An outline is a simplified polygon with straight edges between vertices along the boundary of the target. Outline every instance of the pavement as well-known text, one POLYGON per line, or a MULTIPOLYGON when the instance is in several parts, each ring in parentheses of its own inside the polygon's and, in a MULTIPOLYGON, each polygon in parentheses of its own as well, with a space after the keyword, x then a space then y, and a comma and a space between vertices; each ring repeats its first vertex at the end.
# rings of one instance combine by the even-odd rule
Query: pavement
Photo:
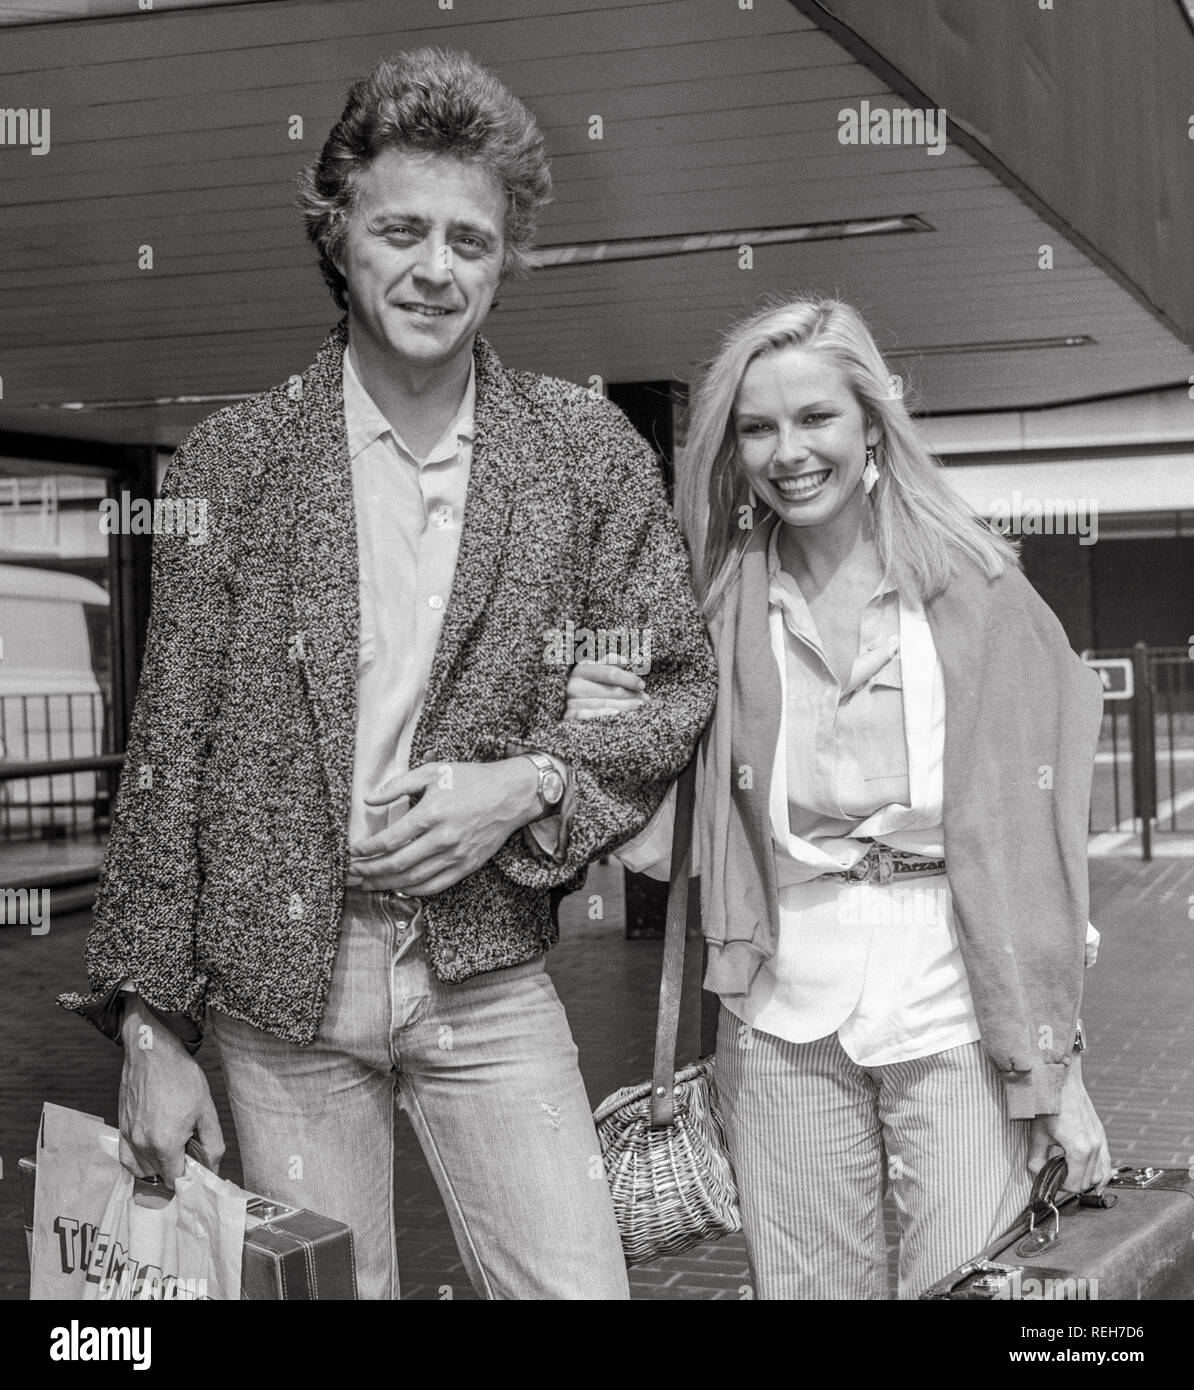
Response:
MULTIPOLYGON (((1159 854, 1150 864, 1124 854, 1091 858, 1092 916, 1103 937, 1099 962, 1088 974, 1084 1019, 1091 1048, 1083 1062, 1088 1088, 1106 1125, 1115 1162, 1188 1167, 1194 1163, 1194 1017, 1190 1005, 1194 968, 1194 854, 1159 854)), ((45 1099, 115 1120, 121 1054, 84 1023, 53 1006, 55 992, 81 983, 81 960, 89 913, 57 916, 44 936, 17 926, 0 927, 0 977, 7 985, 0 1034, 0 1300, 27 1298, 28 1276, 16 1161, 33 1151, 40 1108, 45 1099)), ((594 1104, 617 1087, 650 1074, 661 941, 624 939, 620 870, 596 865, 584 892, 564 902, 561 940, 548 965, 570 1017, 589 1094, 594 1104), (605 921, 588 921, 587 902, 593 891, 604 896, 605 921)), ((395 1178, 404 1300, 473 1299, 442 1204, 410 1128, 402 1118, 395 1178)), ((751 1297, 741 1238, 729 1238, 630 1272, 633 1299, 726 1300, 751 1297)), ((221 1075, 211 1047, 199 1052, 210 1079, 229 1147, 222 1174, 239 1181, 241 1166, 221 1075)), ((696 994, 700 951, 694 944, 687 961, 687 1000, 679 1052, 693 1058, 698 1048, 696 994)))

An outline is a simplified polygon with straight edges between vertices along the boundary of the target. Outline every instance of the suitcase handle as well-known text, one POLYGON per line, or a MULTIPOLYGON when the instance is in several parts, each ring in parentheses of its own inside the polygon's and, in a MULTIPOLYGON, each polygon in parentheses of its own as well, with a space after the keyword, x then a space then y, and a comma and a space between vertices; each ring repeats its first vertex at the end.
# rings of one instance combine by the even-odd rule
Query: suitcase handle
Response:
MULTIPOLYGON (((1064 1155, 1056 1155, 1047 1159, 1034 1178, 1028 1205, 1018 1220, 1018 1226, 1026 1228, 1016 1247, 1016 1254, 1021 1257, 1041 1254, 1057 1245, 1060 1238, 1061 1221, 1058 1194, 1068 1170, 1064 1155)), ((1073 1193, 1062 1199, 1072 1198, 1073 1193)))
POLYGON ((1068 1172, 1068 1166, 1064 1155, 1060 1154, 1049 1157, 1035 1176, 1028 1205, 1029 1212, 1038 1207, 1050 1208, 1056 1205, 1056 1196, 1068 1172))
MULTIPOLYGON (((1067 1192, 1058 1197, 1058 1193, 1068 1170, 1064 1155, 1055 1155, 1047 1160, 1034 1179, 1027 1212, 1038 1206, 1045 1209, 1058 1207, 1069 1204, 1076 1198, 1080 1206, 1106 1209, 1114 1205, 1118 1199, 1115 1194, 1089 1191, 1076 1194, 1067 1192)), ((1116 1169, 1112 1177, 1122 1170, 1116 1169)))
MULTIPOLYGON (((159 1176, 134 1177, 135 1191, 138 1197, 143 1197, 151 1200, 139 1201, 141 1205, 163 1205, 173 1198, 174 1189, 159 1176)), ((214 1171, 207 1151, 195 1135, 187 1141, 184 1150, 185 1154, 204 1167, 214 1171)))
POLYGON ((210 1158, 205 1148, 196 1136, 192 1136, 185 1145, 185 1153, 204 1167, 214 1171, 210 1158))
POLYGON ((1057 1245, 1060 1239, 1061 1208, 1076 1201, 1082 1207, 1109 1208, 1118 1200, 1114 1194, 1060 1192, 1067 1170, 1066 1159, 1061 1154, 1048 1158, 1034 1179, 1028 1205, 1010 1226, 980 1252, 978 1256, 926 1289, 920 1296, 926 1300, 948 1300, 971 1275, 1010 1270, 1013 1266, 997 1262, 1013 1258, 1009 1247, 1018 1242, 1015 1254, 1023 1256, 1039 1254, 1057 1245), (1052 1232, 1037 1223, 1047 1223, 1051 1216, 1052 1232), (1024 1245, 1031 1241, 1033 1247, 1025 1250, 1024 1245))

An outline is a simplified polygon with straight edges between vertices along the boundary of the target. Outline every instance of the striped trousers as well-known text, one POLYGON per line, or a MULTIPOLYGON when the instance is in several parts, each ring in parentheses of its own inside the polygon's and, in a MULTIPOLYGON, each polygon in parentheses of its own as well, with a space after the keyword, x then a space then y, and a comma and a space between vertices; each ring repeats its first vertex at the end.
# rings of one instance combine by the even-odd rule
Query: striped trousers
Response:
POLYGON ((888 1297, 882 1202, 886 1187, 893 1192, 900 1227, 899 1298, 914 1298, 1009 1226, 1026 1204, 1031 1183, 1026 1169, 1030 1121, 1008 1119, 1001 1081, 979 1042, 905 1062, 863 1068, 849 1058, 835 1034, 805 1044, 792 1043, 743 1024, 722 1007, 719 1020, 716 1074, 721 1115, 740 1192, 745 1239, 756 1299, 884 1299, 888 1297))

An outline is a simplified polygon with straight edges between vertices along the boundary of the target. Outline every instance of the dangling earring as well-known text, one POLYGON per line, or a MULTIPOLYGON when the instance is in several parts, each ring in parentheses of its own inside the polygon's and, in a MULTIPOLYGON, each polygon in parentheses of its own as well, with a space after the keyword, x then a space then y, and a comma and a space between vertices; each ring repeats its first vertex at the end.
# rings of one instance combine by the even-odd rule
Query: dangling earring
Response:
POLYGON ((866 451, 866 462, 862 476, 864 490, 868 495, 872 492, 879 478, 879 470, 875 461, 875 451, 873 447, 868 447, 866 451))

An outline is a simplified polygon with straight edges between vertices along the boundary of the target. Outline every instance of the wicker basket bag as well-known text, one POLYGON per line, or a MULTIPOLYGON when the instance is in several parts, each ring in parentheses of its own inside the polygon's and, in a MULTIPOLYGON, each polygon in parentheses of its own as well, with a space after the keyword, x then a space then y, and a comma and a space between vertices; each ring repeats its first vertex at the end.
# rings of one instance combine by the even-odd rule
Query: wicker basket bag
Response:
POLYGON ((737 1191, 718 1114, 714 1061, 711 1056, 674 1071, 682 986, 690 876, 695 767, 695 758, 678 782, 664 953, 652 1080, 619 1089, 600 1104, 594 1116, 627 1264, 634 1265, 687 1250, 700 1243, 742 1230, 737 1191))

